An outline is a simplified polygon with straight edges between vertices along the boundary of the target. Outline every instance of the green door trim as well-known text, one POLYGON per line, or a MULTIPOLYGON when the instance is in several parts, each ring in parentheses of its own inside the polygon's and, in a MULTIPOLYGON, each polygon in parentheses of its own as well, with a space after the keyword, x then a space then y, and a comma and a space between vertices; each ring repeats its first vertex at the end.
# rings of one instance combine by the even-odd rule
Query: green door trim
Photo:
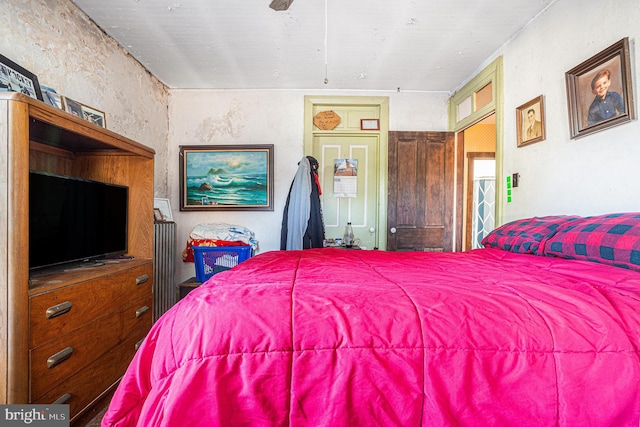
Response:
MULTIPOLYGON (((314 135, 331 134, 333 131, 324 131, 314 128, 313 121, 313 115, 314 107, 324 105, 331 106, 340 105, 357 107, 358 106, 378 107, 380 126, 379 132, 378 163, 379 170, 378 183, 378 243, 377 247, 382 250, 386 250, 387 218, 387 199, 388 149, 389 111, 389 97, 343 96, 305 96, 304 103, 304 143, 303 147, 304 155, 311 155, 313 147, 313 141, 314 135)), ((345 133, 343 130, 338 132, 345 133)))
POLYGON ((449 130, 458 133, 494 113, 496 121, 496 150, 495 154, 496 168, 496 202, 495 223, 496 227, 502 224, 504 212, 504 193, 503 172, 504 162, 503 158, 504 128, 504 98, 503 75, 503 60, 501 55, 480 72, 449 99, 449 130), (466 99, 472 96, 472 102, 475 93, 491 82, 492 84, 492 98, 491 102, 459 121, 457 120, 458 106, 466 99))

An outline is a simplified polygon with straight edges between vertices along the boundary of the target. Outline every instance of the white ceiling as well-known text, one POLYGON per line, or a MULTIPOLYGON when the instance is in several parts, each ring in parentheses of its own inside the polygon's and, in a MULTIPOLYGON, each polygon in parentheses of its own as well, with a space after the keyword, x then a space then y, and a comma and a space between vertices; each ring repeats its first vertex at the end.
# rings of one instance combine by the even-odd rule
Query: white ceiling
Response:
POLYGON ((269 8, 270 0, 71 0, 155 76, 170 88, 259 89, 337 89, 362 90, 452 91, 475 71, 502 45, 555 0, 294 0, 288 11, 275 11, 269 8))

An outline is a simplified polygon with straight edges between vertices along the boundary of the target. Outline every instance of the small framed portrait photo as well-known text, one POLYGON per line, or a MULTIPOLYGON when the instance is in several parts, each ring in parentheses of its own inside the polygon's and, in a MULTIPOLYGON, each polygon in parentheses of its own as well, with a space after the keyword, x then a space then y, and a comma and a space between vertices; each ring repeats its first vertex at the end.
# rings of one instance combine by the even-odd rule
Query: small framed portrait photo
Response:
POLYGON ((571 139, 577 138, 631 121, 635 118, 629 48, 628 38, 624 38, 583 62, 565 73, 570 124, 571 139))
POLYGON ((517 146, 519 147, 545 140, 545 122, 543 96, 541 95, 516 108, 516 118, 517 146))

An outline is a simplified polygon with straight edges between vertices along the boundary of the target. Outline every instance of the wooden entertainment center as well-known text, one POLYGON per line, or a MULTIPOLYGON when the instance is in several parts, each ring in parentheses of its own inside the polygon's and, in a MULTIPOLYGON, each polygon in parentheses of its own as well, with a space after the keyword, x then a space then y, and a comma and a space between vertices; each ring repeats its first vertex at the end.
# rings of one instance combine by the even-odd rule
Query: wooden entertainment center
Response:
POLYGON ((153 198, 154 150, 143 145, 22 94, 5 92, 0 94, 0 233, 2 240, 0 248, 0 404, 65 403, 70 405, 71 424, 76 425, 91 415, 106 402, 152 324, 153 240, 153 198), (129 186, 128 225, 128 259, 117 259, 75 268, 45 270, 30 274, 29 267, 29 169, 129 186))

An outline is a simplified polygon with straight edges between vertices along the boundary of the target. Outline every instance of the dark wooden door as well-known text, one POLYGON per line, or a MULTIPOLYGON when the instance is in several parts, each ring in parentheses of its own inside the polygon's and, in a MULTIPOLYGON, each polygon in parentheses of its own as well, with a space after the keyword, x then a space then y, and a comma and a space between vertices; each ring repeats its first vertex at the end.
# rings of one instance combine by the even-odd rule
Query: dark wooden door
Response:
MULTIPOLYGON (((456 148, 454 132, 389 132, 388 214, 387 251, 446 251, 459 250, 461 246, 462 186, 462 167, 456 169, 456 148), (459 220, 453 218, 457 208, 459 220), (460 176, 456 180, 456 173, 460 176)), ((462 146, 457 158, 463 162, 462 146)))

